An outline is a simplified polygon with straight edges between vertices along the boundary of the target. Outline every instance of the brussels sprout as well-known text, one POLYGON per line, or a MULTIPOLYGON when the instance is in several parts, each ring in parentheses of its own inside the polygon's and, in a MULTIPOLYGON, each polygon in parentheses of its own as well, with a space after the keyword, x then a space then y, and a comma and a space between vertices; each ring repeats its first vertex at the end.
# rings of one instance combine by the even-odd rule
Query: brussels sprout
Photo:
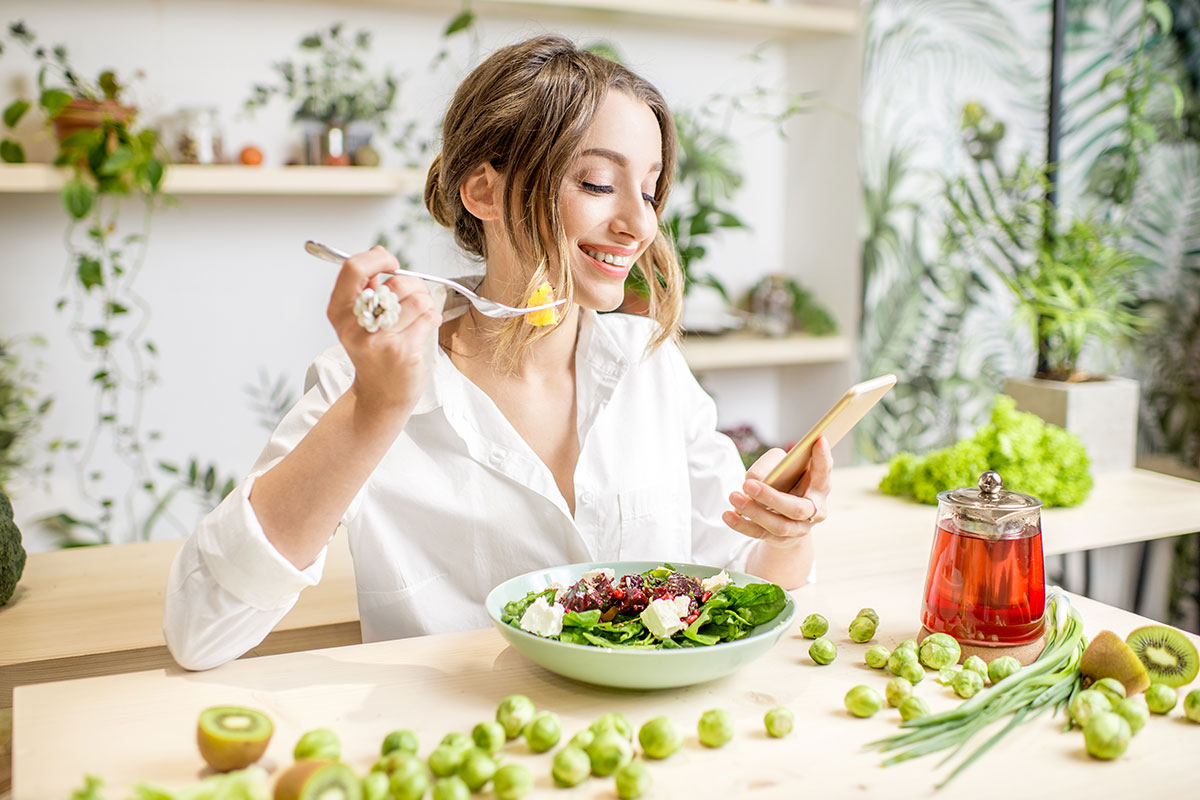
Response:
POLYGON ((416 755, 404 753, 402 758, 396 758, 393 769, 389 771, 389 780, 391 795, 394 800, 418 800, 424 796, 429 784, 429 779, 424 762, 416 755))
POLYGON ((504 746, 507 736, 504 726, 498 722, 491 721, 478 723, 472 730, 472 740, 477 747, 492 755, 498 753, 504 746))
POLYGON ((801 632, 804 637, 810 639, 815 639, 824 635, 828 632, 829 624, 826 618, 819 614, 814 613, 807 616, 801 623, 801 632))
POLYGON ((456 772, 472 792, 478 792, 491 780, 498 766, 495 761, 487 751, 477 747, 473 747, 468 750, 466 755, 456 772))
POLYGON ((504 728, 508 739, 516 738, 521 732, 527 722, 534 717, 535 708, 531 700, 526 696, 517 694, 504 698, 499 705, 496 712, 496 719, 504 728))
POLYGON ((618 733, 631 742, 633 737, 633 727, 627 718, 622 714, 618 712, 614 712, 603 715, 595 721, 589 726, 594 734, 598 734, 604 730, 612 730, 618 733))
POLYGON ((1079 692, 1071 699, 1068 708, 1071 717, 1078 726, 1082 728, 1091 717, 1100 712, 1112 710, 1112 703, 1107 696, 1100 692, 1092 689, 1088 689, 1079 692))
POLYGON ((913 695, 904 699, 898 707, 900 715, 904 721, 918 718, 930 714, 931 710, 927 702, 922 698, 913 695))
POLYGON ((1200 723, 1200 689, 1191 690, 1185 697, 1183 708, 1185 717, 1193 722, 1200 723))
POLYGON ((537 714, 526 725, 523 730, 524 737, 531 750, 538 753, 545 752, 554 747, 559 741, 561 737, 561 727, 558 716, 553 712, 545 711, 537 714))
POLYGON ((918 644, 915 639, 910 638, 903 641, 898 645, 898 649, 910 649, 916 654, 918 650, 918 644))
POLYGON ((901 665, 900 669, 899 676, 904 678, 914 685, 920 682, 925 676, 925 670, 918 662, 912 661, 901 665))
POLYGON ((958 662, 961 655, 961 649, 959 643, 950 635, 943 633, 933 633, 926 637, 921 643, 918 651, 920 663, 932 669, 939 669, 949 666, 958 662))
POLYGON ((849 690, 844 698, 844 705, 850 713, 858 717, 869 717, 878 712, 883 707, 883 700, 875 689, 865 685, 858 685, 849 690))
POLYGON ((393 752, 399 751, 417 754, 419 746, 419 741, 415 732, 409 729, 399 729, 386 734, 381 746, 381 755, 385 756, 393 752))
POLYGON ((646 756, 656 759, 664 759, 678 751, 683 744, 684 738, 682 729, 672 720, 664 715, 650 720, 641 727, 638 736, 639 742, 646 756))
POLYGON ((429 755, 427 761, 431 772, 437 777, 447 777, 454 774, 465 759, 468 749, 453 745, 439 744, 429 755))
POLYGON ((466 750, 474 745, 472 738, 463 732, 457 731, 446 733, 439 744, 441 745, 466 750))
POLYGON ((698 722, 698 736, 701 743, 706 746, 712 748, 721 747, 732 739, 734 731, 732 717, 725 709, 710 709, 703 713, 698 722))
POLYGON ((518 764, 509 764, 498 768, 492 780, 494 792, 500 800, 519 800, 529 794, 533 787, 533 776, 527 768, 518 764))
POLYGON ((982 658, 976 655, 966 657, 962 664, 962 669, 968 669, 978 672, 985 682, 988 680, 988 665, 982 658))
POLYGON ((1150 711, 1157 714, 1166 714, 1173 709, 1179 699, 1176 689, 1163 683, 1153 683, 1145 692, 1145 698, 1150 711))
POLYGON ((987 669, 988 677, 993 684, 997 683, 1009 676, 1018 672, 1021 668, 1021 664, 1019 660, 1012 656, 1000 656, 989 662, 987 669))
POLYGON ((1118 700, 1125 698, 1126 694, 1124 685, 1118 680, 1114 678, 1103 678, 1091 684, 1090 689, 1101 692, 1115 705, 1118 700))
POLYGON ((916 650, 902 647, 898 647, 890 653, 887 665, 889 671, 894 675, 899 675, 903 666, 910 663, 917 663, 918 657, 916 650))
POLYGON ((859 610, 855 617, 864 617, 869 618, 877 627, 879 623, 879 617, 874 608, 866 607, 859 610))
POLYGON ((1083 728, 1086 748, 1089 755, 1099 759, 1115 759, 1124 753, 1132 736, 1132 731, 1127 721, 1115 712, 1101 711, 1091 716, 1083 728))
POLYGON ((875 635, 877 624, 868 617, 857 617, 850 623, 848 631, 851 639, 856 642, 863 643, 867 642, 875 635))
POLYGON ((776 738, 781 738, 787 735, 792 731, 794 724, 794 714, 790 709, 783 707, 777 707, 766 712, 764 719, 764 725, 769 736, 776 738))
POLYGON ((1144 699, 1140 697, 1118 699, 1113 705, 1113 711, 1126 720, 1130 727, 1132 735, 1136 735, 1145 725, 1149 718, 1150 711, 1144 699))
POLYGON ((866 650, 864 657, 865 663, 870 667, 876 669, 882 669, 886 667, 891 653, 885 646, 877 644, 870 647, 866 650))
POLYGON ((574 746, 586 751, 587 747, 591 744, 596 734, 591 728, 586 728, 577 732, 568 742, 568 746, 574 746))
POLYGON ((888 682, 885 688, 885 694, 888 704, 893 707, 898 707, 906 699, 913 694, 913 683, 902 677, 895 677, 888 682))
POLYGON ((956 694, 963 698, 970 698, 983 689, 984 683, 982 676, 974 670, 964 669, 955 675, 951 685, 956 694))
POLYGON ((642 797, 651 787, 652 781, 649 773, 644 763, 637 761, 631 761, 617 770, 615 780, 618 797, 624 800, 629 800, 642 797))
POLYGON ((371 771, 361 779, 361 788, 362 800, 390 800, 390 784, 388 775, 382 772, 371 771))
POLYGON ((958 664, 953 666, 941 668, 938 672, 937 681, 943 685, 951 685, 954 677, 961 671, 961 667, 958 664))
POLYGON ((623 765, 632 759, 633 752, 631 742, 614 729, 607 729, 595 734, 592 742, 586 750, 590 761, 592 774, 604 777, 612 774, 623 765))
POLYGON ((837 653, 837 649, 836 644, 829 640, 824 638, 816 638, 810 646, 808 651, 811 659, 816 663, 820 665, 827 665, 835 660, 837 653))
POLYGON ((569 744, 554 754, 552 765, 552 777, 557 786, 568 787, 577 785, 587 778, 591 772, 591 762, 586 752, 580 747, 569 744))
POLYGON ((437 778, 434 783, 432 794, 433 800, 467 800, 471 792, 461 777, 454 775, 437 778))
POLYGON ((326 760, 335 761, 339 759, 341 754, 341 745, 338 737, 332 730, 321 728, 308 731, 302 735, 295 746, 293 754, 295 760, 326 760))

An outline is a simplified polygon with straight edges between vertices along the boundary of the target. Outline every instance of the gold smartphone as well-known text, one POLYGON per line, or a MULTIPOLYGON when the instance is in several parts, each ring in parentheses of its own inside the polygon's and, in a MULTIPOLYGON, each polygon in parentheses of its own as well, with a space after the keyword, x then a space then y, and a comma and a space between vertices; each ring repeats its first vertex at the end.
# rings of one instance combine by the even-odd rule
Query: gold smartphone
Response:
POLYGON ((764 479, 765 483, 780 491, 789 492, 800 480, 808 466, 812 448, 818 438, 824 435, 831 447, 839 442, 897 382, 896 375, 888 374, 853 385, 834 405, 788 452, 783 459, 764 479))

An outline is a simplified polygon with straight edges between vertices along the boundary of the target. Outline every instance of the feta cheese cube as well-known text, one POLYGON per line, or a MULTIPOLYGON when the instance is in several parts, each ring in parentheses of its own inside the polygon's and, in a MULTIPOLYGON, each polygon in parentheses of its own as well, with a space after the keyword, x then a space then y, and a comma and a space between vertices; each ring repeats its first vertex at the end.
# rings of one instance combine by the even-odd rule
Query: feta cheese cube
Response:
POLYGON ((715 593, 732 582, 730 577, 724 569, 719 574, 706 578, 701 581, 703 589, 706 591, 715 593))
POLYGON ((684 628, 673 599, 660 598, 652 601, 640 615, 640 619, 649 631, 656 637, 662 639, 668 638, 684 628))
POLYGON ((600 577, 606 577, 611 580, 615 579, 615 571, 610 568, 598 568, 600 569, 586 571, 581 575, 581 579, 593 583, 600 577))
POLYGON ((521 619, 519 624, 522 629, 542 637, 551 637, 561 634, 565 609, 561 604, 549 604, 544 597, 538 597, 526 610, 521 619))
POLYGON ((690 598, 686 595, 680 595, 673 598, 673 600, 677 614, 681 618, 686 618, 690 612, 690 598))

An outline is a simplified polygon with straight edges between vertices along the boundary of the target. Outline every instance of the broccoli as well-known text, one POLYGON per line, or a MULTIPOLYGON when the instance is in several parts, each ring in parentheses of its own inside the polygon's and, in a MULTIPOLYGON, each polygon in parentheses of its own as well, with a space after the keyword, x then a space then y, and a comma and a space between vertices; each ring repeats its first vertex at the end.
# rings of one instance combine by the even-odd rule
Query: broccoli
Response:
POLYGON ((1006 488, 1038 497, 1047 507, 1077 505, 1087 497, 1093 485, 1086 450, 1078 437, 1057 426, 1045 422, 1034 414, 1018 411, 1014 398, 997 394, 990 421, 972 436, 949 447, 931 452, 922 457, 906 452, 898 454, 889 461, 889 470, 878 487, 884 494, 912 496, 921 503, 936 504, 938 492, 976 484, 982 472, 991 468, 1001 474, 1006 488))
POLYGON ((26 559, 26 553, 23 547, 21 534, 13 518, 13 509, 8 497, 0 490, 0 606, 4 605, 11 597, 22 574, 26 559))

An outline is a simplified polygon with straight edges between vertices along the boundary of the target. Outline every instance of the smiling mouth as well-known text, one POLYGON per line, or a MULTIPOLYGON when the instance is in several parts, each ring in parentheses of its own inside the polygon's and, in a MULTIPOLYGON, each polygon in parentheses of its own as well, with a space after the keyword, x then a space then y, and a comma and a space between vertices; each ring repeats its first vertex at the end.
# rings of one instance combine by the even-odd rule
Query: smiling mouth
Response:
POLYGON ((581 246, 580 249, 587 258, 592 261, 593 265, 602 272, 613 277, 625 277, 634 263, 634 256, 617 256, 609 253, 605 253, 581 246))

